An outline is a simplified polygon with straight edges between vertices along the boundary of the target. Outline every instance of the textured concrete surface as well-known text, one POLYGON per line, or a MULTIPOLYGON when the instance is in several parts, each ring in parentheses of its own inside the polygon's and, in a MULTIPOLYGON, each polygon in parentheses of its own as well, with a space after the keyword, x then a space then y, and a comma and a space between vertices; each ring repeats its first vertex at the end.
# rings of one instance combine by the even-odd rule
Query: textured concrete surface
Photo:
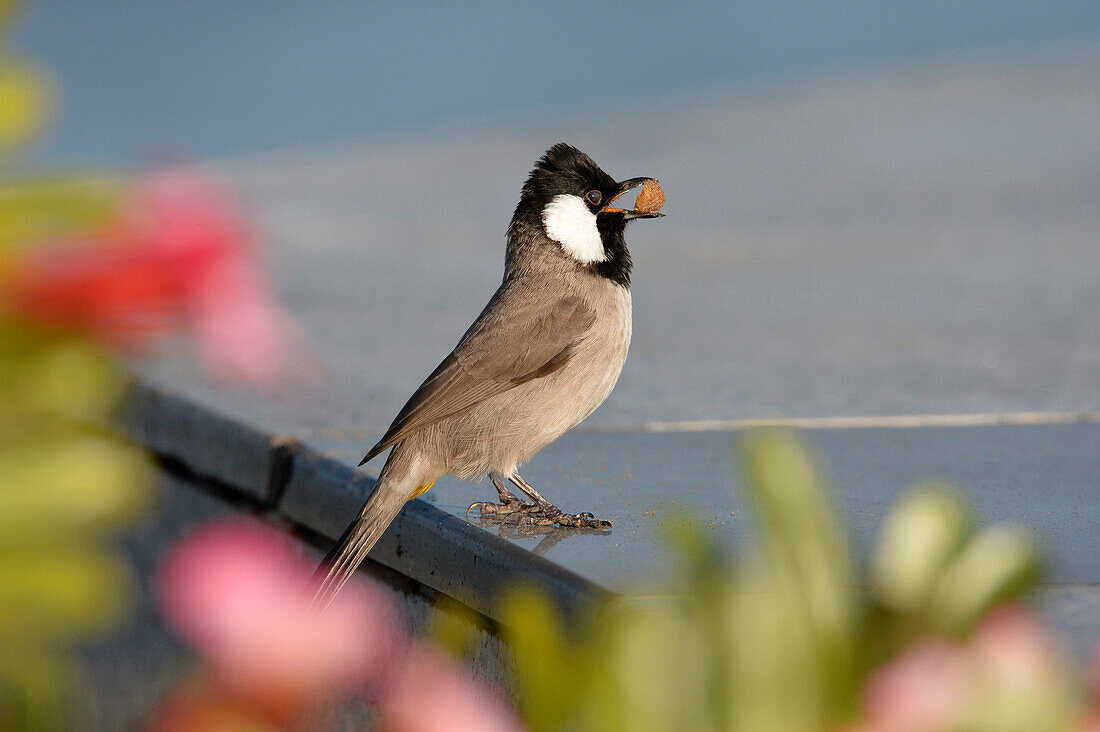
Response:
MULTIPOLYGON (((812 430, 801 433, 821 459, 831 483, 836 507, 861 559, 871 550, 889 508, 906 490, 925 480, 948 480, 958 485, 970 500, 981 523, 1010 522, 1032 526, 1050 562, 1047 580, 1050 584, 1100 585, 1100 527, 1095 506, 1100 505, 1100 424, 1025 427, 812 430)), ((523 473, 532 484, 561 507, 615 519, 613 529, 605 535, 558 531, 513 540, 601 585, 620 592, 651 593, 674 589, 661 544, 662 530, 682 514, 692 518, 737 553, 742 553, 754 533, 754 516, 741 487, 741 476, 735 450, 741 435, 734 431, 681 434, 570 434, 545 450, 523 473)), ((468 503, 496 496, 488 481, 480 486, 449 480, 440 482, 425 498, 444 510, 463 516, 468 503)))
POLYGON ((366 448, 385 427, 409 394, 452 347, 500 281, 506 224, 534 157, 559 138, 579 144, 616 176, 657 175, 668 192, 667 219, 634 223, 628 237, 636 261, 634 341, 619 386, 587 426, 714 418, 1100 410, 1100 144, 1100 56, 1084 56, 1019 61, 987 61, 892 73, 856 75, 666 110, 468 134, 446 133, 387 149, 339 147, 240 160, 220 166, 241 186, 271 244, 270 258, 282 295, 312 338, 322 375, 291 404, 261 403, 251 395, 218 393, 197 382, 189 363, 172 360, 151 365, 151 372, 185 392, 305 438, 352 430, 366 448))
POLYGON ((298 446, 294 440, 280 434, 256 429, 244 421, 227 417, 215 411, 198 408, 190 401, 138 382, 131 385, 126 407, 122 411, 122 426, 131 437, 156 455, 185 463, 189 470, 215 482, 233 486, 259 504, 270 505, 277 501, 284 484, 291 459, 298 446))

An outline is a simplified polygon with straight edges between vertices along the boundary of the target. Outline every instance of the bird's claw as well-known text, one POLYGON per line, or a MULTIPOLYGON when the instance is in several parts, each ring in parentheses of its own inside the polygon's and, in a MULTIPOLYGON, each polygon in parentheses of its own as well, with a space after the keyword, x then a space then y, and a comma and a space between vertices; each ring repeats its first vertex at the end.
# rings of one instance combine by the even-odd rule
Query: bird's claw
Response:
POLYGON ((477 509, 482 517, 495 516, 507 516, 532 509, 537 508, 534 504, 527 504, 518 500, 508 501, 499 504, 486 501, 475 502, 469 505, 466 512, 466 516, 468 519, 471 512, 477 509))
POLYGON ((554 518, 556 525, 584 528, 610 528, 612 524, 610 520, 602 519, 597 519, 591 512, 583 512, 571 515, 561 512, 554 518))
POLYGON ((565 513, 554 507, 542 508, 535 507, 535 510, 525 513, 519 520, 520 525, 529 526, 557 526, 569 528, 606 529, 611 527, 611 521, 603 519, 597 519, 591 512, 584 512, 576 514, 565 513))
POLYGON ((467 519, 474 510, 478 510, 481 518, 497 518, 507 523, 514 523, 522 527, 553 526, 573 528, 606 529, 612 526, 611 520, 597 519, 591 512, 583 512, 576 514, 568 514, 551 505, 545 506, 516 500, 497 503, 482 501, 470 504, 466 512, 467 519))

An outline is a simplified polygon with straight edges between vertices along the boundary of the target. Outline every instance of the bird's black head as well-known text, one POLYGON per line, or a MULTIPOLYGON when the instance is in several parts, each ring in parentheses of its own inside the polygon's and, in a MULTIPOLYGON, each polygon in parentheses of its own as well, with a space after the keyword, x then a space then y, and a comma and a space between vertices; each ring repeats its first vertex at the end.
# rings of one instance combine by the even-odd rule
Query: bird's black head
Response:
POLYGON ((627 192, 643 184, 648 178, 636 178, 617 182, 600 168, 588 155, 565 143, 557 143, 540 158, 523 187, 520 201, 509 229, 510 248, 530 237, 544 238, 560 248, 580 266, 627 287, 630 281, 631 261, 625 242, 624 232, 627 221, 639 218, 655 218, 664 215, 656 212, 642 212, 614 207, 613 203, 627 192))

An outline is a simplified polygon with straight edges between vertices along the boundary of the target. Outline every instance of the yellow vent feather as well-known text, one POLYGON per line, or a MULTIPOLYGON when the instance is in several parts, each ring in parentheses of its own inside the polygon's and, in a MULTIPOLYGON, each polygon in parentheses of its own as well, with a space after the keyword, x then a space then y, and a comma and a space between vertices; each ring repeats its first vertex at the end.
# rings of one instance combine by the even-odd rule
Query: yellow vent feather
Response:
POLYGON ((431 481, 431 482, 418 486, 412 493, 409 499, 410 500, 417 498, 426 493, 433 486, 436 481, 431 481))

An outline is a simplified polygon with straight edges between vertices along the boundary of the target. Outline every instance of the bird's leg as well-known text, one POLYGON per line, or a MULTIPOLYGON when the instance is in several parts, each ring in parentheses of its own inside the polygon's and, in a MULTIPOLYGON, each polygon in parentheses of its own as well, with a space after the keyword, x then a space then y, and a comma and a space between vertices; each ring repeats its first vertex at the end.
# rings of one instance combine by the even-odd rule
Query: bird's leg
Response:
POLYGON ((475 502, 469 506, 466 513, 467 517, 476 507, 482 516, 494 516, 507 515, 535 508, 535 506, 524 503, 506 488, 504 477, 500 474, 493 472, 488 475, 498 492, 500 503, 496 504, 489 502, 475 502))
POLYGON ((544 525, 556 525, 568 527, 591 528, 606 528, 611 526, 611 521, 603 519, 598 519, 588 512, 584 512, 577 514, 569 514, 562 511, 553 505, 532 486, 523 479, 517 472, 513 472, 508 478, 513 484, 535 501, 536 510, 524 510, 525 515, 521 521, 544 525))

